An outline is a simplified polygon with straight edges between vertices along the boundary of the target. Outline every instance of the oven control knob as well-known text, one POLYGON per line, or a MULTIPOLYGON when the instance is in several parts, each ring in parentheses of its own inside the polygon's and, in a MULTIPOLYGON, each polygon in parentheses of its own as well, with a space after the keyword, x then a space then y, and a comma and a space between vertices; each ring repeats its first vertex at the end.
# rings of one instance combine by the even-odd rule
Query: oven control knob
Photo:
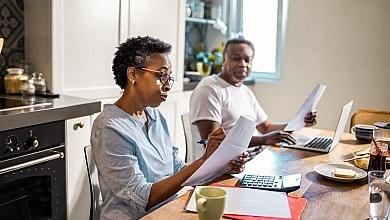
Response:
POLYGON ((31 137, 26 141, 25 145, 25 149, 34 149, 38 147, 39 143, 39 142, 37 137, 31 137))
POLYGON ((5 145, 7 149, 9 152, 13 152, 19 150, 20 150, 18 143, 18 140, 16 136, 12 135, 10 136, 8 136, 5 140, 5 145))

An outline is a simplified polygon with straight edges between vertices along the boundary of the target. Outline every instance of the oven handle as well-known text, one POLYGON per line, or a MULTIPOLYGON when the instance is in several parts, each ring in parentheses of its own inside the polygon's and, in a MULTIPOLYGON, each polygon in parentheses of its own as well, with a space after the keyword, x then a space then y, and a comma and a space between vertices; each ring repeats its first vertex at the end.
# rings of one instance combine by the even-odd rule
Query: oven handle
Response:
POLYGON ((55 151, 55 154, 45 157, 30 161, 12 166, 2 169, 0 169, 0 175, 17 170, 35 165, 53 160, 58 159, 64 158, 64 153, 62 152, 55 151))

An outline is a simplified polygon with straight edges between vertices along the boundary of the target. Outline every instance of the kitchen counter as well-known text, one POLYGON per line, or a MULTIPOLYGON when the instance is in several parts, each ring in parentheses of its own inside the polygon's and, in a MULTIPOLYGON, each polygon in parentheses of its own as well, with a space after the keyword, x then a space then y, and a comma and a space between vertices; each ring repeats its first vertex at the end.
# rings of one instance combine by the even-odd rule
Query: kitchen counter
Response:
POLYGON ((12 129, 39 124, 55 121, 64 120, 93 114, 101 111, 101 105, 100 101, 63 95, 58 98, 34 97, 36 96, 30 97, 4 95, 0 95, 0 98, 18 99, 28 103, 44 103, 44 105, 29 105, 9 110, 5 109, 1 109, 0 114, 0 131, 8 130, 12 129))

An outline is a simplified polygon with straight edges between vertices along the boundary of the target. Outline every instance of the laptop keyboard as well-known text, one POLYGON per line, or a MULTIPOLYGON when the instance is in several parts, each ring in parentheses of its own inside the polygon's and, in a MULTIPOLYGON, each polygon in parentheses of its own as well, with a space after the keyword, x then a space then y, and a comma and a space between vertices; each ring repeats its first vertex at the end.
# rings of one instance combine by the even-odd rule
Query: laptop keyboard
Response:
POLYGON ((311 148, 322 149, 327 149, 331 146, 332 140, 332 139, 327 138, 315 137, 315 138, 310 141, 310 142, 305 145, 305 147, 311 148))

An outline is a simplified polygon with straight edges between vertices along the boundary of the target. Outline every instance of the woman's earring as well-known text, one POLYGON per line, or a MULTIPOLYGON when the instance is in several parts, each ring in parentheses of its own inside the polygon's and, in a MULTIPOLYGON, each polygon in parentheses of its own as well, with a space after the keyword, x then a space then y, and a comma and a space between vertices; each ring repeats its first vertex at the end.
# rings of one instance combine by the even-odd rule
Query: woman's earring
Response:
POLYGON ((129 82, 133 85, 135 84, 135 80, 133 79, 129 82))

